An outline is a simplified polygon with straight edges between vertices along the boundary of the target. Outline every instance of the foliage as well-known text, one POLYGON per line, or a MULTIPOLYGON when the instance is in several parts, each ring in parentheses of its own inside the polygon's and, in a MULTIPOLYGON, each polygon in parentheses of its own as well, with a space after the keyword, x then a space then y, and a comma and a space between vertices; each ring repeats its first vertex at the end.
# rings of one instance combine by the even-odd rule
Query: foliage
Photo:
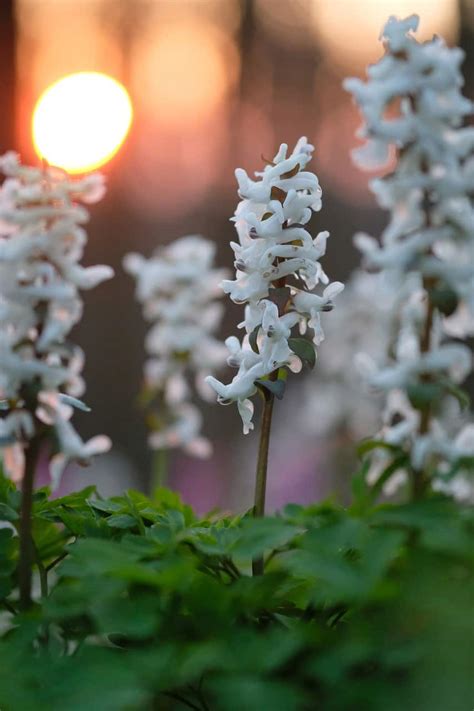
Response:
POLYGON ((17 613, 16 570, 19 543, 15 533, 21 497, 11 482, 0 479, 0 515, 5 527, 0 529, 0 596, 5 612, 0 614, 0 709, 88 711, 168 709, 301 711, 397 710, 401 708, 460 711, 472 707, 472 690, 469 686, 469 646, 473 639, 470 576, 473 554, 473 513, 438 495, 413 504, 374 506, 360 476, 355 482, 355 503, 347 510, 328 502, 306 508, 290 504, 279 515, 258 519, 246 515, 197 517, 174 493, 160 488, 151 500, 136 491, 102 500, 92 488, 52 500, 45 488, 35 493, 33 532, 40 589, 35 605, 26 613, 17 613), (251 559, 265 555, 265 575, 251 577, 251 559))

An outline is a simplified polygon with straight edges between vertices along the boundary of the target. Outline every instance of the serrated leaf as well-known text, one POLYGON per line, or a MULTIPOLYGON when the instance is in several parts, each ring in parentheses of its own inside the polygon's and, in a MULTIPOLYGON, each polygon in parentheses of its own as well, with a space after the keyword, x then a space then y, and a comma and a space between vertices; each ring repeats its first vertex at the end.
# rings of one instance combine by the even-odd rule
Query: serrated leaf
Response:
POLYGON ((314 344, 310 341, 304 338, 295 337, 288 339, 288 344, 291 349, 301 360, 305 364, 311 369, 314 368, 316 361, 316 352, 314 344))

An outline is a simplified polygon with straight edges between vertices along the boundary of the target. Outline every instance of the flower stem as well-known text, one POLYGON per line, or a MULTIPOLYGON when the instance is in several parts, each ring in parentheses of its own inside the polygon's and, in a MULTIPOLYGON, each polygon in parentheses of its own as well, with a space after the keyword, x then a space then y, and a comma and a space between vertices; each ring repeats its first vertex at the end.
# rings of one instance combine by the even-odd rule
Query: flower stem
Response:
POLYGON ((34 554, 32 535, 32 522, 31 518, 33 497, 34 481, 38 457, 40 449, 40 438, 36 436, 31 439, 25 454, 25 469, 22 484, 22 493, 21 512, 19 529, 20 547, 19 564, 18 575, 19 579, 20 607, 24 610, 31 606, 32 567, 34 554))
MULTIPOLYGON (((434 306, 430 294, 430 289, 432 285, 429 279, 425 278, 423 286, 426 292, 427 306, 426 318, 420 340, 420 353, 425 354, 429 352, 431 348, 431 340, 434 318, 434 306)), ((413 500, 418 500, 422 498, 429 484, 428 478, 424 469, 413 469, 412 486, 412 496, 413 500)), ((420 412, 420 421, 418 430, 420 437, 428 434, 430 427, 432 413, 430 404, 427 404, 420 412)))
POLYGON ((168 477, 168 450, 161 448, 163 449, 156 450, 153 456, 153 465, 151 493, 153 494, 155 490, 161 487, 166 486, 168 477))
MULTIPOLYGON (((267 474, 268 456, 271 428, 274 399, 274 395, 267 390, 263 390, 264 402, 264 406, 261 427, 256 476, 255 492, 253 513, 255 517, 264 517, 267 474)), ((252 560, 252 571, 254 576, 263 574, 264 570, 264 563, 263 556, 252 560)))

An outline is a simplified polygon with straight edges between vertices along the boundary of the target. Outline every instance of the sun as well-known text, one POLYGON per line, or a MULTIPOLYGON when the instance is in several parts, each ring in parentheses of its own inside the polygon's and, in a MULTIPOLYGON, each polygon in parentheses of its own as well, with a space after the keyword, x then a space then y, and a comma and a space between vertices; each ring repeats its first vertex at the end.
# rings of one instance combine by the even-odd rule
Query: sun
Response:
POLYGON ((46 160, 49 164, 62 168, 70 173, 86 173, 108 162, 118 150, 126 137, 132 120, 133 111, 130 98, 125 88, 114 78, 98 72, 80 72, 63 77, 47 88, 38 100, 34 110, 32 124, 34 147, 39 157, 46 160))

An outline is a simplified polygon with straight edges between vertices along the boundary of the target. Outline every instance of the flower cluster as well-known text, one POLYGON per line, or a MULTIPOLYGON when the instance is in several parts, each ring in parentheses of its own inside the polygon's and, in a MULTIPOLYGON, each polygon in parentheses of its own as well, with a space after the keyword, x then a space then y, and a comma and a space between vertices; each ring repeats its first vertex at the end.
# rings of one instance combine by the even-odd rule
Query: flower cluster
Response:
POLYGON ((6 177, 0 190, 0 445, 6 472, 16 480, 21 480, 24 471, 25 455, 29 442, 54 434, 55 448, 51 461, 51 474, 53 485, 57 484, 64 468, 71 458, 85 464, 95 454, 108 451, 111 441, 103 435, 84 443, 72 426, 70 419, 74 408, 87 409, 79 399, 85 389, 82 378, 83 352, 67 340, 70 330, 80 319, 83 305, 78 291, 91 288, 114 275, 108 266, 83 267, 80 263, 87 237, 82 225, 88 218, 88 212, 79 203, 91 203, 100 199, 104 191, 103 179, 97 175, 74 181, 59 170, 47 167, 43 169, 21 166, 17 154, 10 152, 0 158, 0 168, 6 177))
POLYGON ((252 429, 253 404, 250 399, 256 392, 258 386, 285 365, 295 372, 301 368, 301 360, 309 342, 292 337, 292 329, 297 325, 302 335, 310 327, 314 345, 318 346, 324 338, 319 314, 333 308, 333 298, 344 288, 340 282, 330 283, 318 260, 325 254, 328 232, 320 232, 314 240, 306 228, 313 212, 321 209, 321 190, 316 175, 304 169, 311 158, 313 147, 302 137, 290 155, 286 144, 282 144, 272 162, 267 164, 262 172, 256 173, 257 180, 252 180, 244 170, 238 169, 236 173, 241 200, 234 216, 239 243, 231 243, 235 256, 236 280, 223 281, 223 289, 235 303, 246 304, 244 321, 239 325, 246 330, 242 343, 235 337, 227 338, 226 344, 230 352, 228 364, 239 369, 231 384, 223 384, 211 376, 207 379, 218 395, 218 401, 224 404, 236 400, 246 434, 252 429), (322 293, 315 293, 315 288, 322 283, 325 287, 322 293))
POLYGON ((474 215, 472 200, 474 185, 474 128, 462 126, 464 118, 473 112, 473 104, 461 95, 462 77, 459 66, 464 54, 459 48, 449 49, 439 37, 420 44, 411 33, 418 27, 418 18, 413 16, 401 21, 390 17, 382 33, 386 55, 368 70, 368 82, 349 79, 344 85, 354 96, 365 118, 361 134, 368 141, 354 153, 355 160, 365 169, 385 166, 391 152, 397 154, 396 170, 381 179, 372 181, 371 186, 381 206, 390 210, 391 218, 382 235, 381 244, 363 233, 355 236, 368 268, 381 270, 385 278, 395 283, 401 298, 396 324, 398 334, 388 358, 377 364, 367 358, 359 360, 371 384, 388 393, 381 437, 389 444, 403 447, 409 452, 414 472, 447 472, 452 464, 474 454, 471 424, 457 438, 441 424, 440 415, 451 395, 463 399, 458 387, 471 370, 471 354, 467 347, 449 337, 462 338, 474 332, 474 215))
POLYGON ((150 357, 145 366, 145 399, 158 402, 150 417, 151 433, 148 441, 153 449, 183 448, 190 455, 207 458, 212 452, 211 443, 200 435, 202 416, 199 410, 191 401, 193 396, 190 379, 194 381, 195 390, 203 399, 209 400, 213 392, 205 382, 205 376, 220 369, 225 363, 227 351, 214 335, 221 322, 223 307, 217 300, 222 294, 218 284, 227 274, 226 270, 213 268, 215 245, 200 236, 186 236, 157 251, 149 260, 136 253, 126 255, 123 267, 136 278, 136 297, 142 304, 145 318, 154 324, 146 336, 145 348, 150 357))

